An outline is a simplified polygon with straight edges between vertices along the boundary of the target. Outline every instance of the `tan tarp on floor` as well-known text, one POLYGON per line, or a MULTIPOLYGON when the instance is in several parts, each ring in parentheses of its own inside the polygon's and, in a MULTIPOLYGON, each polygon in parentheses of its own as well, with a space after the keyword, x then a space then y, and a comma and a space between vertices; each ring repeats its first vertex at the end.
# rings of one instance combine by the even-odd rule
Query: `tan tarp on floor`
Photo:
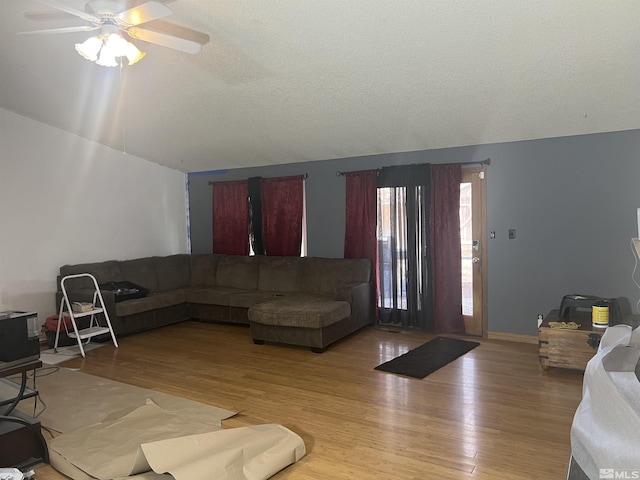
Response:
POLYGON ((249 479, 253 480, 266 479, 303 457, 305 453, 304 443, 299 436, 279 425, 263 425, 198 433, 208 427, 161 409, 151 401, 123 417, 84 427, 58 437, 50 442, 51 462, 55 468, 77 480, 96 478, 103 480, 126 477, 153 470, 156 474, 169 473, 177 480, 249 479))
MULTIPOLYGON (((176 479, 181 480, 212 480, 219 479, 257 480, 266 479, 305 455, 305 444, 299 436, 280 425, 263 425, 231 429, 221 429, 221 421, 235 414, 223 409, 61 368, 49 376, 38 378, 37 387, 48 407, 39 418, 43 425, 65 433, 48 442, 52 466, 66 475, 77 480, 134 478, 140 480, 176 479)), ((20 407, 29 413, 28 405, 23 402, 20 407)))
MULTIPOLYGON (((232 411, 151 390, 130 385, 124 383, 106 379, 64 368, 53 367, 38 370, 35 386, 47 407, 38 418, 43 426, 65 433, 87 425, 103 421, 111 416, 119 417, 145 404, 148 398, 162 408, 173 413, 177 413, 197 421, 220 427, 221 421, 234 415, 232 411)), ((18 409, 29 415, 33 415, 34 399, 27 399, 20 403, 18 409)), ((38 412, 43 407, 37 406, 38 412)))

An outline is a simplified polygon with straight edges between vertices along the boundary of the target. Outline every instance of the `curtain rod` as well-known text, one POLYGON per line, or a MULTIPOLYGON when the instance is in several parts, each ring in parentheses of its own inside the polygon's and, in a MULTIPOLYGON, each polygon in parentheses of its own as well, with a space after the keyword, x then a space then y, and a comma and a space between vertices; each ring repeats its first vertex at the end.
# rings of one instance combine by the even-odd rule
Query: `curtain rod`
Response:
POLYGON ((481 161, 479 161, 459 162, 460 165, 488 165, 486 166, 490 165, 491 161, 490 157, 486 159, 481 161))
MULTIPOLYGON (((491 160, 492 159, 488 158, 487 159, 480 161, 459 162, 456 164, 463 165, 490 165, 491 160)), ((349 172, 341 171, 337 171, 335 176, 343 176, 347 173, 351 173, 349 172)))
MULTIPOLYGON (((270 178, 283 178, 292 177, 301 176, 303 180, 308 178, 308 174, 306 173, 305 173, 301 175, 295 175, 284 177, 267 177, 270 178)), ((212 185, 217 182, 209 181, 208 180, 208 185, 212 185)), ((241 181, 240 179, 239 181, 241 181)))

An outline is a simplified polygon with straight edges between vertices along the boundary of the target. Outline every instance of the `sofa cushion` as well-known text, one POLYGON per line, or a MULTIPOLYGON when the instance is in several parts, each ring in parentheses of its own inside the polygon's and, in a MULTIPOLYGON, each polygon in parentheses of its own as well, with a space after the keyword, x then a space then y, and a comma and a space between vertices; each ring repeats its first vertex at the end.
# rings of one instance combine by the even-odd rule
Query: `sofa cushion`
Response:
MULTIPOLYGON (((112 281, 123 281, 119 267, 119 262, 111 260, 109 261, 93 263, 70 265, 65 265, 60 268, 60 273, 61 277, 78 274, 88 273, 94 276, 99 284, 112 281)), ((90 278, 83 278, 79 279, 70 279, 64 283, 67 291, 71 291, 78 290, 82 288, 94 288, 93 284, 90 278)))
POLYGON ((143 298, 133 299, 122 302, 116 304, 116 313, 118 317, 132 315, 180 304, 187 302, 187 290, 176 290, 168 292, 155 293, 143 298))
POLYGON ((164 257, 152 257, 155 265, 159 292, 168 291, 188 287, 190 284, 190 256, 185 254, 178 254, 164 257))
POLYGON ((155 266, 154 258, 150 257, 123 261, 119 261, 119 266, 123 279, 134 283, 146 288, 151 292, 158 292, 158 283, 155 266))
POLYGON ((216 273, 218 264, 223 255, 219 254, 192 254, 190 260, 190 269, 191 275, 190 282, 192 287, 203 286, 212 287, 216 286, 216 273))
POLYGON ((337 288, 344 285, 352 283, 365 283, 369 282, 370 274, 370 261, 367 259, 334 259, 310 257, 306 259, 306 263, 302 285, 302 291, 309 293, 323 293, 333 295, 337 288))
POLYGON ((187 299, 189 303, 200 304, 205 304, 225 306, 229 306, 229 299, 231 295, 244 291, 244 290, 231 287, 219 287, 193 288, 189 289, 187 295, 187 299))
POLYGON ((248 317, 250 321, 268 325, 279 326, 311 328, 321 328, 331 325, 349 317, 351 313, 350 303, 343 301, 319 300, 278 299, 252 306, 248 311, 248 317))
POLYGON ((152 296, 137 299, 133 299, 122 302, 116 304, 116 316, 121 317, 137 314, 142 312, 151 311, 157 308, 156 302, 152 296))
POLYGON ((216 284, 220 286, 237 288, 250 290, 254 290, 258 288, 258 272, 260 257, 238 256, 227 255, 220 259, 216 273, 216 284))
POLYGON ((181 304, 186 304, 188 300, 188 289, 177 289, 169 291, 156 293, 151 296, 156 302, 157 308, 164 308, 173 306, 181 304))
POLYGON ((300 291, 304 269, 304 258, 298 257, 272 257, 266 256, 261 258, 259 267, 258 290, 289 292, 300 291))
POLYGON ((229 298, 229 306, 243 308, 249 308, 257 304, 280 299, 299 300, 303 302, 308 301, 329 300, 329 301, 333 300, 330 296, 314 295, 297 292, 268 291, 260 290, 255 290, 253 291, 244 291, 237 293, 233 293, 229 298))
POLYGON ((229 298, 229 306, 243 308, 248 308, 254 305, 277 299, 282 298, 282 294, 274 291, 266 291, 254 290, 252 291, 245 291, 232 294, 229 298))

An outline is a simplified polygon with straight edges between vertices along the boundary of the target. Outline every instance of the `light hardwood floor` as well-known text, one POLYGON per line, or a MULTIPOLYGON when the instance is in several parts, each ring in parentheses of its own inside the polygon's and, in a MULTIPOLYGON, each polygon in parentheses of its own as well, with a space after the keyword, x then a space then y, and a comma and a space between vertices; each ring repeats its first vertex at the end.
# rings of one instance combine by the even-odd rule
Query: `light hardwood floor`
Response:
MULTIPOLYGON (((369 327, 329 348, 324 354, 315 354, 306 349, 274 345, 252 345, 247 326, 186 322, 120 339, 119 350, 110 345, 88 352, 86 359, 72 359, 61 366, 79 368, 83 372, 215 405, 241 413, 223 423, 226 428, 265 423, 280 423, 303 437, 308 455, 272 478, 296 480, 341 479, 386 480, 465 479, 488 480, 548 480, 565 478, 570 452, 570 425, 581 396, 582 372, 552 369, 545 373, 539 366, 536 345, 482 339, 480 346, 424 379, 416 380, 374 370, 375 366, 433 338, 431 334, 416 332, 392 332, 369 327)), ((47 465, 37 469, 37 480, 58 480, 66 478, 47 465)))

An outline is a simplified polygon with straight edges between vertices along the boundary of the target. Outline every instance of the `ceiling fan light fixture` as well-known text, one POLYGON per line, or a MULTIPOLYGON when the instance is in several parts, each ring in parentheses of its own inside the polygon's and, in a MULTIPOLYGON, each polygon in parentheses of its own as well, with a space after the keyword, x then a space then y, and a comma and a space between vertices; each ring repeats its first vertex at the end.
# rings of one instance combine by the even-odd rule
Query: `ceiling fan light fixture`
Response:
POLYGON ((103 50, 107 50, 109 54, 115 57, 121 57, 126 55, 128 42, 120 35, 117 33, 110 33, 106 38, 104 42, 103 50))
POLYGON ((27 35, 62 34, 101 30, 100 34, 89 38, 83 42, 74 44, 76 51, 84 58, 100 65, 115 66, 122 63, 122 57, 127 57, 129 65, 135 64, 146 55, 122 36, 126 33, 129 37, 190 54, 200 53, 202 45, 209 41, 209 35, 167 22, 158 23, 166 32, 146 29, 144 25, 172 14, 171 10, 164 4, 165 0, 88 0, 83 11, 67 5, 59 0, 36 0, 39 2, 65 13, 72 15, 92 24, 37 30, 18 33, 27 35))
POLYGON ((82 43, 76 43, 75 48, 78 53, 86 59, 94 62, 98 59, 98 55, 102 46, 102 41, 98 36, 93 36, 86 40, 82 43))
POLYGON ((127 51, 125 55, 127 57, 129 65, 133 65, 143 58, 147 54, 139 50, 133 43, 127 42, 127 51))
POLYGON ((93 36, 81 43, 75 44, 75 48, 78 53, 86 59, 92 61, 101 66, 115 67, 119 65, 117 58, 127 57, 129 66, 135 64, 145 56, 145 53, 140 51, 135 45, 127 41, 116 31, 117 27, 111 26, 103 26, 103 31, 101 35, 93 36))
POLYGON ((95 63, 101 66, 114 67, 118 66, 116 59, 112 52, 110 52, 107 48, 103 47, 98 58, 95 63))

